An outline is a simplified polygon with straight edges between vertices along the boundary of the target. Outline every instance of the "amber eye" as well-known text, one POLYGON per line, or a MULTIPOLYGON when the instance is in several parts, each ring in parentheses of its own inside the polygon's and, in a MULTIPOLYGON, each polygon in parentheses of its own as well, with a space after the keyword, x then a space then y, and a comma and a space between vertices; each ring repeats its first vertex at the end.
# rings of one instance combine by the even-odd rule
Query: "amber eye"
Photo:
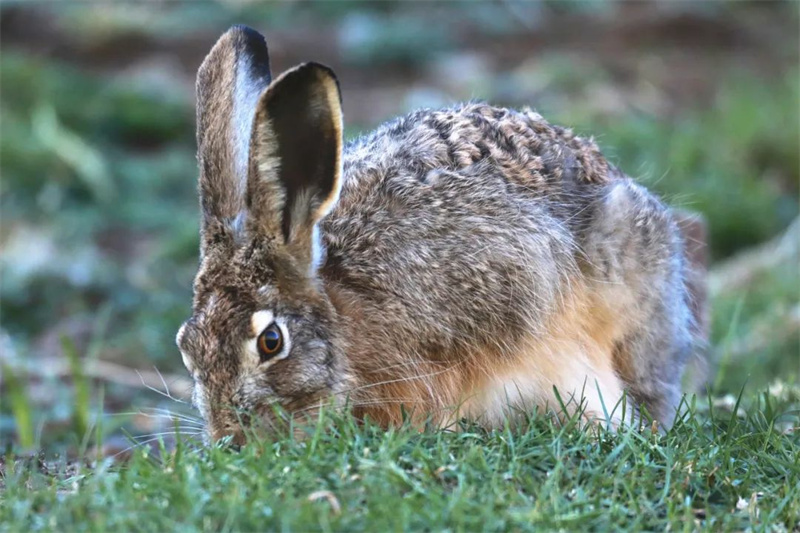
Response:
POLYGON ((266 361, 280 353, 283 347, 283 338, 281 330, 275 322, 274 322, 262 331, 258 338, 258 347, 262 362, 266 361))

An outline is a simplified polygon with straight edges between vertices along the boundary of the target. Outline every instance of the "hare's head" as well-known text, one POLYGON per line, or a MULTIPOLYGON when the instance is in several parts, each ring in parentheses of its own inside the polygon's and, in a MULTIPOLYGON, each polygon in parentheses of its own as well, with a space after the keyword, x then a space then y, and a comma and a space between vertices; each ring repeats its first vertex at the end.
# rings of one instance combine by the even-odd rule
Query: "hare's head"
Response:
POLYGON ((186 366, 195 380, 194 401, 206 421, 208 438, 214 440, 231 434, 238 443, 243 439, 240 422, 271 423, 276 404, 292 412, 302 412, 314 407, 341 387, 347 371, 337 337, 335 313, 316 276, 321 252, 317 237, 317 222, 330 210, 338 197, 341 177, 342 121, 338 84, 331 70, 319 64, 305 63, 272 80, 265 38, 249 28, 234 27, 221 37, 199 69, 197 81, 197 132, 199 171, 199 191, 202 211, 201 262, 194 284, 193 314, 178 332, 177 341, 186 366))

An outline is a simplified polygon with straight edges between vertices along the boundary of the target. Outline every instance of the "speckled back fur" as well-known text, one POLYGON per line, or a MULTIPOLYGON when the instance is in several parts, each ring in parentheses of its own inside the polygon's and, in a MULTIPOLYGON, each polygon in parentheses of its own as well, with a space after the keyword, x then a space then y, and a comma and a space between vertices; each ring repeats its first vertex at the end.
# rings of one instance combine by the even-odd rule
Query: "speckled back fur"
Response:
MULTIPOLYGON (((312 412, 328 400, 386 425, 399 422, 405 412, 446 426, 463 415, 494 427, 518 410, 562 410, 566 404, 582 405, 587 418, 603 418, 608 411, 614 424, 622 419, 618 404, 626 390, 631 404, 641 405, 665 425, 670 425, 678 401, 684 365, 696 344, 686 288, 682 241, 669 208, 606 161, 593 142, 547 122, 531 109, 516 111, 473 102, 442 110, 420 110, 386 124, 342 148, 340 173, 299 188, 283 174, 292 163, 267 159, 270 139, 300 138, 265 112, 255 113, 254 133, 262 122, 271 128, 262 145, 250 144, 249 168, 245 198, 224 202, 252 207, 204 222, 204 253, 195 286, 195 309, 177 341, 197 382, 196 400, 208 423, 211 438, 240 433, 230 412, 246 409, 249 417, 269 423, 271 405, 278 403, 296 414, 312 412), (293 348, 280 360, 266 363, 243 353, 257 334, 253 315, 264 311, 282 319, 293 348)), ((332 74, 318 69, 309 94, 333 94, 332 74)), ((201 192, 226 189, 213 173, 201 174, 201 192)), ((331 111, 314 104, 311 121, 331 111)), ((332 121, 337 133, 323 134, 322 144, 340 133, 340 122, 332 121)), ((280 94, 280 78, 266 90, 280 94)), ((206 192, 203 206, 215 204, 206 192)))

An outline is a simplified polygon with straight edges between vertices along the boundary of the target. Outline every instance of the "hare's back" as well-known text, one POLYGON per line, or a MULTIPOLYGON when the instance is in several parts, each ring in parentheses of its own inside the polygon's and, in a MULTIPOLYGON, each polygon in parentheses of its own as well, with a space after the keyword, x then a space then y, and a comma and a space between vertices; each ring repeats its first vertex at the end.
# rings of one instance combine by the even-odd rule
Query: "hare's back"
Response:
POLYGON ((452 344, 467 331, 475 342, 485 332, 501 326, 508 332, 528 330, 531 315, 549 314, 572 278, 578 275, 578 233, 591 215, 591 206, 609 178, 609 168, 593 143, 574 136, 570 131, 549 124, 533 111, 514 111, 476 103, 439 111, 421 111, 401 118, 350 144, 345 150, 343 186, 338 204, 320 225, 327 252, 324 273, 358 294, 360 299, 369 299, 400 324, 436 324, 425 340, 452 344))
POLYGON ((368 243, 371 230, 376 232, 413 223, 420 238, 430 236, 425 227, 443 218, 451 223, 463 224, 460 230, 449 235, 448 239, 455 242, 467 234, 474 235, 482 223, 519 233, 533 220, 536 230, 547 229, 547 217, 552 217, 551 225, 563 225, 572 232, 578 232, 591 217, 592 205, 609 183, 622 177, 621 173, 607 162, 592 140, 576 136, 568 129, 552 125, 530 109, 519 111, 477 103, 469 103, 442 110, 421 110, 383 125, 370 134, 355 140, 344 148, 343 184, 339 202, 322 227, 334 244, 356 246, 356 238, 368 243))
POLYGON ((344 173, 347 178, 346 189, 360 189, 375 185, 373 180, 390 182, 398 175, 412 174, 424 183, 426 174, 433 170, 459 171, 479 163, 487 163, 501 173, 507 180, 531 188, 544 195, 558 188, 562 180, 588 184, 601 184, 608 180, 611 169, 593 141, 574 135, 570 129, 550 124, 531 109, 515 110, 478 103, 469 103, 441 110, 421 110, 385 124, 371 134, 353 141, 345 149, 344 173))
POLYGON ((569 129, 550 124, 534 111, 526 109, 520 111, 477 103, 469 103, 441 110, 421 110, 382 125, 375 131, 352 142, 345 148, 343 190, 333 218, 363 217, 366 202, 382 208, 405 203, 412 205, 417 194, 440 195, 435 205, 449 211, 484 201, 489 197, 510 195, 510 200, 535 201, 556 218, 572 225, 582 223, 587 207, 605 185, 623 175, 608 163, 592 140, 576 136, 569 129), (458 176, 467 183, 459 184, 467 189, 457 198, 448 198, 448 188, 435 186, 443 174, 451 174, 451 182, 458 176))

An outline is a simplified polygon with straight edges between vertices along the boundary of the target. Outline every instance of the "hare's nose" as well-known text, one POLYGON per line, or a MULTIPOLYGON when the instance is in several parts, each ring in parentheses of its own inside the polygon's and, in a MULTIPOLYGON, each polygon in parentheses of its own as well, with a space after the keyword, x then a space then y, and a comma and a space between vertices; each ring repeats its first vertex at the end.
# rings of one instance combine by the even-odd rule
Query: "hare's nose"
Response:
POLYGON ((245 438, 243 433, 238 433, 233 436, 228 445, 231 450, 237 452, 241 451, 242 448, 246 442, 246 438, 245 438))
POLYGON ((238 451, 246 444, 247 440, 243 432, 239 431, 239 432, 234 433, 230 444, 232 448, 238 451))

